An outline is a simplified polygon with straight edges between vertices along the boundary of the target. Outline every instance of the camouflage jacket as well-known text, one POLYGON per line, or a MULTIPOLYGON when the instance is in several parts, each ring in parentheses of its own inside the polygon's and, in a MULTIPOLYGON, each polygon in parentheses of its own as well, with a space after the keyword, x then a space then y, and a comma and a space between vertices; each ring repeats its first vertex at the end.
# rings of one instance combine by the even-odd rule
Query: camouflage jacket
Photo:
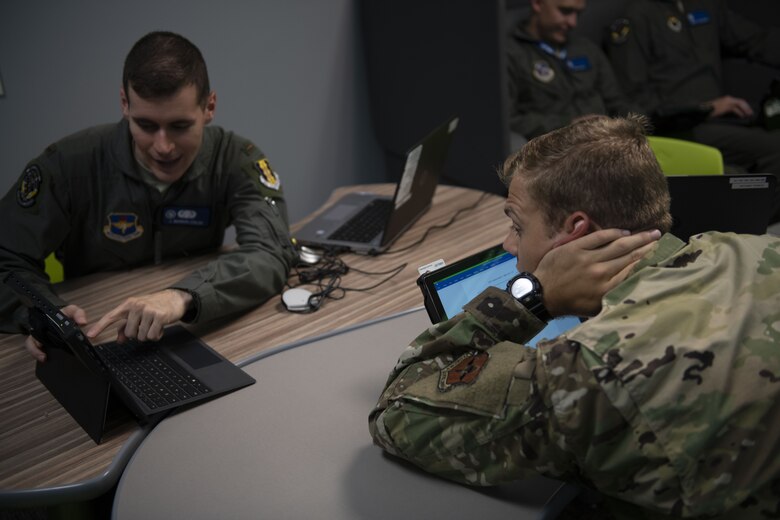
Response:
POLYGON ((667 514, 689 517, 715 515, 725 518, 767 518, 780 511, 780 282, 780 237, 710 233, 693 237, 688 245, 671 235, 666 235, 623 283, 605 295, 601 313, 552 341, 539 342, 537 349, 521 346, 544 326, 504 291, 490 287, 466 306, 463 313, 424 332, 403 352, 369 421, 374 441, 386 450, 442 477, 473 485, 490 485, 538 474, 583 484, 606 494, 617 516, 652 518, 667 514))

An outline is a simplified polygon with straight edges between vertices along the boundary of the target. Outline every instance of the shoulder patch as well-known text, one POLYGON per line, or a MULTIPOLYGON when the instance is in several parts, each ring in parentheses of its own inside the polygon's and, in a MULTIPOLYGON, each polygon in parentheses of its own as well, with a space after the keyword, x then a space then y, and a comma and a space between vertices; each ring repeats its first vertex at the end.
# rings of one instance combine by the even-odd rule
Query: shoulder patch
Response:
POLYGON ((472 351, 461 356, 447 366, 441 371, 438 385, 440 391, 445 392, 458 385, 469 385, 474 383, 490 358, 488 351, 472 351))
POLYGON ((616 45, 622 44, 626 42, 630 33, 630 24, 628 20, 624 18, 621 18, 614 21, 610 26, 610 38, 612 43, 616 45))
MULTIPOLYGON (((515 378, 513 372, 515 368, 525 357, 527 349, 515 343, 506 341, 495 344, 489 350, 469 350, 454 358, 450 356, 443 357, 439 356, 428 362, 433 363, 432 372, 410 383, 396 398, 415 400, 437 408, 447 408, 486 416, 501 417, 505 415, 509 388, 515 378)), ((412 366, 410 370, 419 370, 419 366, 412 366)))
POLYGON ((673 15, 670 15, 667 19, 667 27, 674 32, 679 33, 682 28, 682 23, 680 19, 673 15))
POLYGON ((258 178, 263 185, 270 189, 278 191, 281 185, 279 175, 271 168, 268 159, 264 158, 254 162, 254 167, 258 174, 258 178))
POLYGON ((39 195, 42 184, 42 178, 39 167, 35 164, 25 169, 19 182, 17 193, 17 201, 20 206, 24 208, 28 208, 35 204, 38 195, 39 195))

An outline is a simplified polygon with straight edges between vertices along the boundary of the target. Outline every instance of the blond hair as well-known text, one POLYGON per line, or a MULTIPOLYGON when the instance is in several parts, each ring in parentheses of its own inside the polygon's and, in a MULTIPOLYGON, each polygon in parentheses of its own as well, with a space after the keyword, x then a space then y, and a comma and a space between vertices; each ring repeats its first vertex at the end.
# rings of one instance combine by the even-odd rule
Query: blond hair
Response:
POLYGON ((575 211, 584 211, 602 228, 620 228, 635 231, 658 229, 665 233, 671 228, 670 199, 666 180, 646 139, 647 119, 642 116, 631 115, 624 118, 612 118, 601 116, 585 119, 533 139, 506 160, 499 175, 507 187, 516 175, 523 179, 527 193, 544 214, 548 225, 553 229, 559 229, 566 217, 575 211))

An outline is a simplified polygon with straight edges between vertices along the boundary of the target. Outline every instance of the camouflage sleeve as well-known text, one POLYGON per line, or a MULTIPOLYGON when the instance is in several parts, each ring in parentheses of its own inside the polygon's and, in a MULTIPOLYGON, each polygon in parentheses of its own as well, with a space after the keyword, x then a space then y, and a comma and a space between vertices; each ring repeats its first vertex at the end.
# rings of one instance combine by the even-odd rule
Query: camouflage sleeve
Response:
POLYGON ((369 418, 370 431, 376 443, 387 451, 439 476, 472 485, 488 485, 529 476, 537 472, 540 461, 552 473, 567 473, 566 456, 550 442, 548 412, 533 381, 536 364, 536 351, 519 344, 533 337, 544 325, 502 290, 489 288, 465 307, 465 312, 423 333, 405 351, 391 374, 386 388, 369 418))
POLYGON ((731 514, 717 518, 777 518, 780 465, 772 454, 777 446, 780 358, 776 355, 780 314, 780 240, 767 236, 708 233, 692 237, 686 245, 670 235, 661 239, 658 258, 605 296, 601 314, 552 342, 540 344, 536 380, 559 446, 571 453, 583 481, 620 504, 621 509, 640 506, 644 513, 627 517, 698 517, 731 514))
POLYGON ((650 427, 633 404, 630 397, 608 365, 590 351, 564 335, 552 341, 538 344, 540 365, 536 373, 536 381, 542 395, 541 400, 549 410, 550 433, 556 444, 573 458, 572 464, 577 468, 576 481, 609 497, 610 509, 619 503, 619 510, 632 511, 631 518, 649 518, 654 517, 648 510, 679 514, 680 483, 667 455, 650 427), (614 405, 613 399, 623 403, 619 408, 614 405), (641 507, 642 511, 633 509, 637 505, 641 507))

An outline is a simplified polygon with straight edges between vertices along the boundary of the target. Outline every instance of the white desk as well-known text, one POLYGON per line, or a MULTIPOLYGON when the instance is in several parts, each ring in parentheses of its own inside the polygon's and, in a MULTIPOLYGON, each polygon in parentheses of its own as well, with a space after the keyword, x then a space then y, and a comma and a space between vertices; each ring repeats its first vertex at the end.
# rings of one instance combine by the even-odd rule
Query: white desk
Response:
POLYGON ((424 310, 416 310, 286 349, 276 349, 260 355, 259 359, 243 368, 258 380, 255 385, 166 419, 151 432, 134 455, 120 481, 114 504, 114 519, 311 518, 336 519, 367 518, 492 518, 542 518, 545 503, 561 483, 541 478, 489 489, 469 488, 428 475, 384 453, 371 443, 367 417, 404 345, 430 324, 424 310))

